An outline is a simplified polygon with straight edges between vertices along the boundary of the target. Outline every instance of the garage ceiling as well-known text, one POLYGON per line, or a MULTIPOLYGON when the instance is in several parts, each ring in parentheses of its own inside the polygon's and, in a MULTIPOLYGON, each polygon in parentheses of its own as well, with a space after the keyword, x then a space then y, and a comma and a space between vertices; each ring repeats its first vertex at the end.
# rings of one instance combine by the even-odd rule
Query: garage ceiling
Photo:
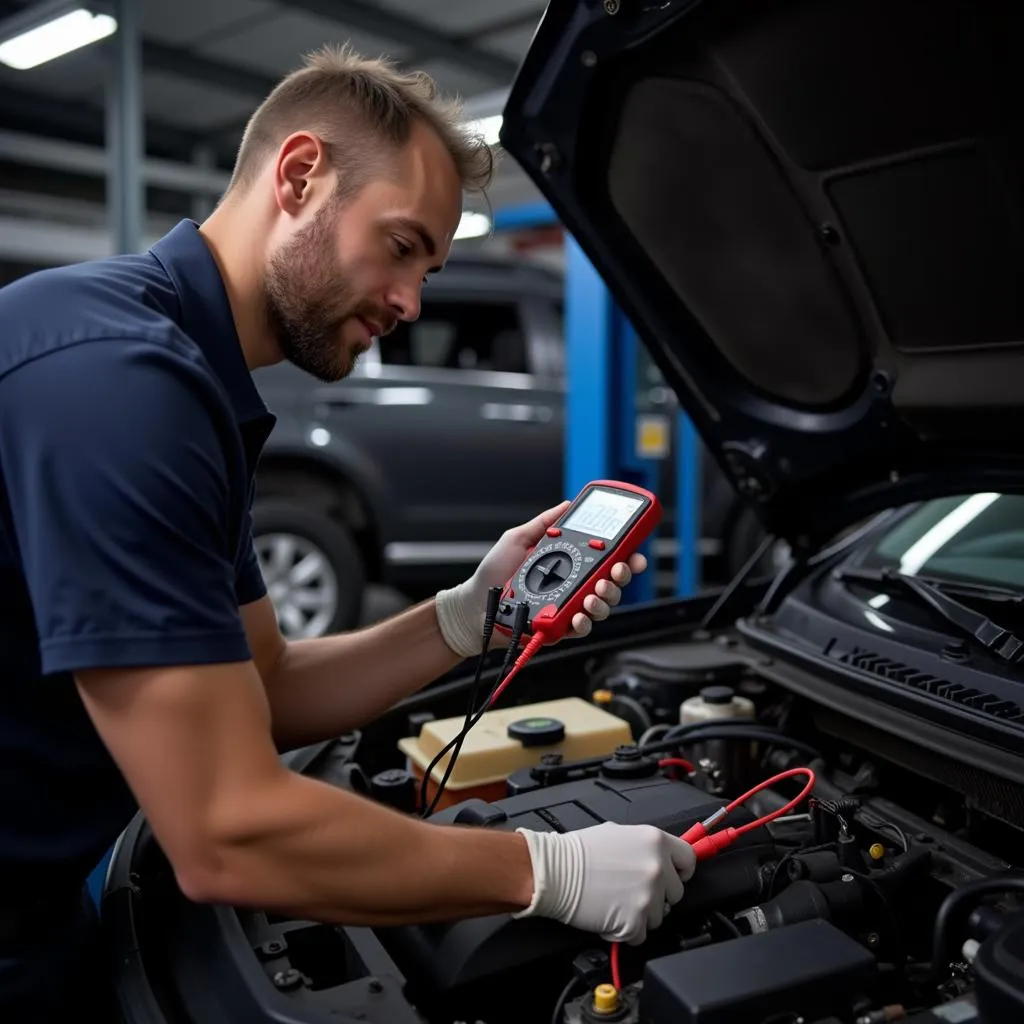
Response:
MULTIPOLYGON (((385 53, 403 65, 429 71, 444 91, 462 96, 472 117, 496 113, 543 12, 543 0, 138 0, 142 36, 143 106, 146 152, 151 157, 228 171, 246 118, 279 77, 299 63, 303 54, 326 43, 347 42, 370 57, 385 53)), ((52 158, 33 167, 24 157, 26 137, 103 147, 106 85, 113 64, 114 44, 108 39, 23 72, 0 66, 0 217, 11 212, 19 193, 28 193, 26 209, 38 218, 47 209, 43 197, 53 196, 53 214, 58 221, 81 203, 80 216, 88 220, 86 203, 101 204, 94 216, 103 218, 104 183, 95 173, 82 175, 80 165, 71 161, 65 171, 52 158)), ((495 207, 536 198, 525 178, 505 160, 490 199, 495 207)), ((172 219, 195 210, 193 197, 151 187, 146 195, 152 220, 172 219)), ((0 0, 0 20, 34 6, 21 0, 0 0)))

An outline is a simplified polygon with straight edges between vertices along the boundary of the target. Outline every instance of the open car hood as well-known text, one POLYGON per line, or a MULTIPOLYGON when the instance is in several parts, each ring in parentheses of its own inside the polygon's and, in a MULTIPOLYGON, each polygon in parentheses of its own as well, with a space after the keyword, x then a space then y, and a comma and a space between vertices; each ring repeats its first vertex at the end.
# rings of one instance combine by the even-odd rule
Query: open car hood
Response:
POLYGON ((544 193, 637 329, 712 452, 758 509, 766 528, 796 543, 815 543, 872 511, 939 494, 1020 489, 1024 482, 1024 430, 1016 422, 1024 400, 1024 104, 1019 102, 1024 26, 1018 0, 772 0, 553 0, 543 18, 505 107, 501 142, 544 193))

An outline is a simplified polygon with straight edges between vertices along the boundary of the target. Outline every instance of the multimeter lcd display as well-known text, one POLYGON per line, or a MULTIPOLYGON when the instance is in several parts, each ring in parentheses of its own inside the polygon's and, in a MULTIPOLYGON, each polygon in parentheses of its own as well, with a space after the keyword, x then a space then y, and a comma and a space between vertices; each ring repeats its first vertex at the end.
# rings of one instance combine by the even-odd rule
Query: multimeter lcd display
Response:
POLYGON ((595 488, 579 505, 562 524, 563 528, 586 534, 592 537, 611 540, 618 536, 631 517, 643 503, 642 498, 596 489, 595 488))

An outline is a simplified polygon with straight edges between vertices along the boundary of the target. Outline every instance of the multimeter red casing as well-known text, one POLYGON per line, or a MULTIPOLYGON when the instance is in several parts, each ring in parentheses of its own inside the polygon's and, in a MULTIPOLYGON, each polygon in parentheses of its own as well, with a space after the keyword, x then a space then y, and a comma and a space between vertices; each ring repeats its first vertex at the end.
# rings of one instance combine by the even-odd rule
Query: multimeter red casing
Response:
POLYGON ((662 506, 655 494, 638 486, 618 481, 597 480, 587 484, 561 517, 534 548, 503 589, 494 627, 507 635, 512 634, 517 604, 524 601, 530 606, 526 636, 542 632, 547 642, 557 641, 570 632, 574 616, 583 610, 584 602, 602 579, 609 579, 613 565, 628 559, 656 528, 662 517, 662 506))

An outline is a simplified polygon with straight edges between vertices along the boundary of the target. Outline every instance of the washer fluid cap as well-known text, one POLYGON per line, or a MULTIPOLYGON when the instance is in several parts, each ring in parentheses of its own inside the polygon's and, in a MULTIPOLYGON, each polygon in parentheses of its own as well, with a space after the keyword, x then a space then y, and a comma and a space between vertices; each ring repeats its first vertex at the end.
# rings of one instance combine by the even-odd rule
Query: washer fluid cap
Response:
POLYGON ((507 735, 512 739, 518 740, 524 747, 548 746, 561 742, 565 737, 565 726, 563 722, 553 717, 542 716, 516 720, 507 726, 507 735))
POLYGON ((725 685, 714 685, 702 688, 699 692, 702 699, 708 704, 721 705, 726 705, 731 703, 735 695, 735 691, 732 687, 725 685))

